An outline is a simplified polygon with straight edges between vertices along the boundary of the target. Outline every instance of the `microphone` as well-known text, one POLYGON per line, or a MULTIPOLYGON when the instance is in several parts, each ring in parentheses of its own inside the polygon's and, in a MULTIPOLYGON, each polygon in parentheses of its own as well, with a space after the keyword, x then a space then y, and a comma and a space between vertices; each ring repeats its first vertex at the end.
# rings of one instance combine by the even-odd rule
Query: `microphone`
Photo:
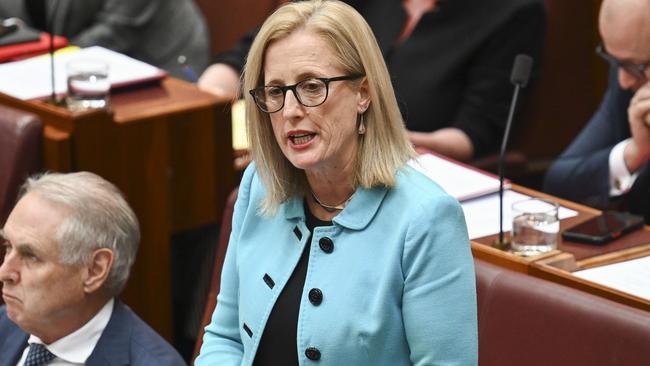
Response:
POLYGON ((51 85, 51 92, 50 103, 55 105, 59 104, 56 97, 55 84, 55 71, 54 48, 54 34, 52 24, 52 20, 49 25, 49 47, 48 52, 50 57, 51 85))
MULTIPOLYGON (((50 98, 48 102, 53 105, 58 106, 63 106, 65 99, 59 100, 56 95, 55 68, 55 50, 54 39, 55 35, 54 28, 54 22, 59 2, 55 2, 48 20, 47 15, 46 16, 46 27, 49 34, 49 44, 48 51, 50 58, 50 69, 51 75, 50 79, 51 87, 51 94, 50 98)), ((48 13, 44 8, 44 14, 48 13)))
POLYGON ((500 150, 498 166, 499 179, 500 183, 499 190, 499 222, 500 226, 498 239, 493 244, 493 246, 504 250, 509 248, 510 240, 504 240, 503 221, 503 198, 504 176, 504 166, 505 154, 513 118, 518 99, 518 96, 521 88, 525 87, 528 81, 532 67, 533 61, 532 57, 524 54, 518 54, 515 59, 510 78, 511 83, 515 86, 505 130, 504 133, 500 150))
POLYGON ((14 21, 12 21, 16 18, 11 18, 0 21, 0 38, 7 35, 11 34, 17 31, 18 29, 18 24, 14 21))

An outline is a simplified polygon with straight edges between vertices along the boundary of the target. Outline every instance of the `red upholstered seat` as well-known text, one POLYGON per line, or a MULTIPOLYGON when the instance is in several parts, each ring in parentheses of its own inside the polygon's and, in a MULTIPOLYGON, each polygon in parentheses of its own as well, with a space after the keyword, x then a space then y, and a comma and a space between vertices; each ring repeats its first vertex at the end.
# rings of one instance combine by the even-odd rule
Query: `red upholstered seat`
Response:
POLYGON ((0 225, 3 225, 9 213, 14 205, 19 188, 27 176, 41 170, 42 123, 36 115, 0 105, 0 225))
POLYGON ((650 313, 626 306, 567 287, 495 266, 479 260, 475 260, 477 279, 479 331, 479 365, 484 366, 500 365, 555 366, 583 365, 587 366, 632 366, 650 365, 650 313))
MULTIPOLYGON (((41 166, 42 124, 36 115, 0 105, 0 227, 4 226, 5 221, 15 203, 19 189, 27 176, 40 170, 41 166)), ((0 265, 4 257, 3 249, 0 247, 0 265)), ((0 296, 0 304, 4 303, 0 296)), ((2 284, 0 282, 0 291, 2 284)))
POLYGON ((223 214, 219 237, 216 250, 211 281, 200 330, 198 335, 193 358, 194 359, 198 356, 202 343, 204 331, 204 327, 209 324, 217 302, 217 296, 220 290, 221 272, 229 240, 232 224, 232 219, 234 206, 239 188, 235 188, 230 194, 226 202, 226 206, 223 214))

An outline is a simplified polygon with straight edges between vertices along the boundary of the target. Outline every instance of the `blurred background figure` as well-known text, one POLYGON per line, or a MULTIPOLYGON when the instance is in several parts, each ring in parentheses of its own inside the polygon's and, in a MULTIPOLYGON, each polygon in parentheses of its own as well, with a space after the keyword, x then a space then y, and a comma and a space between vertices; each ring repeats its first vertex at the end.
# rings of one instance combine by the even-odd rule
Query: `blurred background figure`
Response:
MULTIPOLYGON (((504 129, 513 88, 508 81, 514 58, 519 52, 531 55, 536 61, 541 59, 545 25, 544 3, 540 0, 423 0, 394 1, 390 0, 346 1, 362 14, 373 30, 390 72, 399 105, 408 129, 411 142, 422 151, 432 150, 463 161, 479 158, 497 151, 504 129)), ((240 92, 239 75, 255 33, 251 33, 230 51, 218 55, 214 62, 199 79, 199 87, 223 98, 236 98, 240 92)), ((535 61, 536 71, 540 63, 535 61)))
POLYGON ((185 63, 199 75, 209 63, 210 47, 207 27, 203 16, 193 0, 59 0, 1 0, 0 5, 0 18, 18 17, 31 27, 66 37, 72 45, 83 47, 98 45, 122 53, 166 70, 173 76, 188 79, 178 60, 179 56, 184 56, 185 63))
POLYGON ((544 186, 546 192, 603 209, 611 207, 625 210, 645 216, 646 224, 650 222, 650 141, 650 2, 643 0, 604 0, 600 9, 599 28, 603 43, 597 48, 597 53, 610 63, 609 84, 600 106, 584 129, 551 167, 547 173, 544 186))

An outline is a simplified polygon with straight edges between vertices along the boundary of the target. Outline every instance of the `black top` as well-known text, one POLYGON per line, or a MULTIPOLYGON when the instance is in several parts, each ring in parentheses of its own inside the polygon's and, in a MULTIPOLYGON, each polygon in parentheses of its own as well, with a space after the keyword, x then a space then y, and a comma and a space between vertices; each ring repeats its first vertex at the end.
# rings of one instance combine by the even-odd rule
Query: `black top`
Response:
POLYGON ((300 303, 307 271, 313 228, 320 226, 330 226, 333 222, 318 220, 309 210, 305 201, 304 206, 306 224, 310 233, 298 263, 277 300, 266 324, 254 361, 253 366, 298 365, 297 332, 298 317, 300 308, 300 303))
MULTIPOLYGON (((545 15, 544 2, 540 0, 450 0, 440 1, 435 11, 423 15, 408 39, 400 43, 397 42, 408 17, 400 0, 348 0, 364 17, 372 29, 386 61, 404 120, 409 130, 426 132, 448 127, 458 128, 467 134, 474 147, 475 158, 497 151, 505 128, 513 87, 509 79, 515 56, 521 52, 534 58, 533 80, 539 67, 545 27, 545 15)), ((241 71, 255 33, 251 33, 233 49, 217 56, 216 61, 226 63, 241 71)), ((523 91, 530 90, 530 85, 523 91)))

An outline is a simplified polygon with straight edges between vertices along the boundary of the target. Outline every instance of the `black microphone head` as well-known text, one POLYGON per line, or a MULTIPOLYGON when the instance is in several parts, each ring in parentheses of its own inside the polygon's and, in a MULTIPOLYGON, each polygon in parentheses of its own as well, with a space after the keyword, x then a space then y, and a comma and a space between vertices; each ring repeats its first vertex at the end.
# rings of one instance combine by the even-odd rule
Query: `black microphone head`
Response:
POLYGON ((529 79, 532 67, 533 61, 532 57, 524 54, 520 54, 516 56, 513 67, 510 79, 513 84, 525 87, 529 79))

